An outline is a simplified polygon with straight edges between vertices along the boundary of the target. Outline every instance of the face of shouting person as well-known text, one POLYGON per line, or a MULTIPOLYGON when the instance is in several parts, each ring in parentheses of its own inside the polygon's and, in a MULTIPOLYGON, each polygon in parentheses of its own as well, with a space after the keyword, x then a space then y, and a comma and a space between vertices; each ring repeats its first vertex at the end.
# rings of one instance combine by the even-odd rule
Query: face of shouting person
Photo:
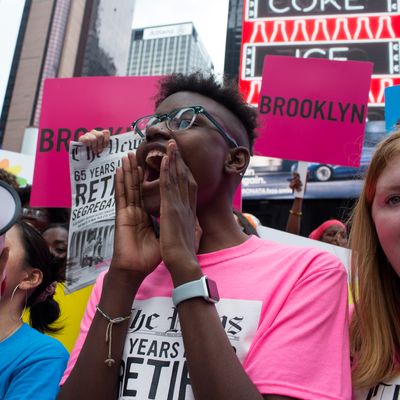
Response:
POLYGON ((226 179, 226 173, 229 167, 230 160, 235 159, 237 153, 241 153, 243 168, 247 166, 249 156, 248 150, 237 146, 243 144, 247 145, 247 135, 242 125, 235 115, 219 103, 205 96, 191 92, 177 92, 161 102, 156 111, 156 116, 164 116, 161 121, 157 118, 155 123, 150 122, 141 130, 145 130, 145 140, 139 147, 137 151, 137 161, 143 172, 142 194, 144 206, 147 212, 155 216, 159 214, 160 204, 159 171, 162 157, 166 152, 168 140, 175 139, 183 160, 191 172, 197 185, 197 207, 211 206, 214 199, 233 193, 234 188, 227 188, 231 181, 226 179), (197 115, 189 108, 203 109, 197 115))

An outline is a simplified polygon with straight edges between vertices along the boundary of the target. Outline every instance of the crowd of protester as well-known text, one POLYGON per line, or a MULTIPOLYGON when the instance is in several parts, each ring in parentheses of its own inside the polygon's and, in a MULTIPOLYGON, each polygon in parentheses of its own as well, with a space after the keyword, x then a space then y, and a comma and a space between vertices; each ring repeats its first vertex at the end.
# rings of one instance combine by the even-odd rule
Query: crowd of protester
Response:
MULTIPOLYGON (((75 345, 70 356, 59 341, 47 335, 63 328, 59 305, 54 298, 56 284, 64 281, 67 257, 69 211, 65 209, 30 208, 30 187, 20 188, 14 176, 1 169, 0 179, 19 194, 21 205, 20 217, 5 233, 5 241, 0 247, 0 398, 5 399, 186 399, 206 400, 239 399, 330 399, 395 399, 400 389, 400 289, 400 131, 391 133, 378 145, 366 174, 362 190, 349 222, 329 219, 311 232, 308 238, 351 248, 350 281, 352 300, 349 308, 347 272, 337 257, 317 248, 285 245, 260 238, 257 229, 260 223, 256 217, 232 209, 232 198, 248 165, 256 137, 257 111, 245 103, 232 82, 218 83, 213 76, 174 74, 162 80, 155 103, 155 115, 136 121, 134 127, 145 139, 136 152, 123 157, 115 178, 116 213, 113 256, 109 269, 100 275, 93 288, 75 345), (169 321, 169 330, 158 342, 145 335, 145 329, 159 337, 162 321, 169 321), (159 233, 154 230, 154 220, 158 222, 159 233), (27 312, 29 323, 22 321, 27 312)), ((80 141, 98 152, 108 144, 109 131, 92 131, 81 137, 80 141)), ((286 230, 299 235, 303 198, 294 198, 286 230)), ((295 191, 303 186, 296 172, 289 186, 295 191)))

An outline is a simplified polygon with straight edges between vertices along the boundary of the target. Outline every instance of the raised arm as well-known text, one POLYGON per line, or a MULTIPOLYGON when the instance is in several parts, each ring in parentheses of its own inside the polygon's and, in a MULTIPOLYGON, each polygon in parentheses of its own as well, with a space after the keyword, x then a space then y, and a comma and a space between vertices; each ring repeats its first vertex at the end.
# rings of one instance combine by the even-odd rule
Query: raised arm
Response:
POLYGON ((85 398, 98 400, 103 399, 108 400, 117 398, 118 383, 121 359, 128 325, 128 319, 112 324, 110 329, 109 319, 122 318, 130 315, 133 300, 142 281, 160 263, 160 256, 159 245, 154 233, 152 223, 149 217, 141 207, 140 192, 141 171, 137 166, 134 153, 122 159, 122 169, 117 169, 116 180, 116 223, 113 258, 108 272, 105 276, 99 305, 100 311, 96 312, 82 349, 75 365, 69 377, 60 390, 59 399, 85 398))
MULTIPOLYGON (((289 233, 300 235, 302 213, 303 197, 295 197, 292 204, 291 208, 289 211, 289 213, 286 230, 289 233)), ((296 172, 294 172, 289 184, 290 189, 294 192, 296 191, 300 191, 302 187, 302 183, 300 177, 300 175, 296 172)))

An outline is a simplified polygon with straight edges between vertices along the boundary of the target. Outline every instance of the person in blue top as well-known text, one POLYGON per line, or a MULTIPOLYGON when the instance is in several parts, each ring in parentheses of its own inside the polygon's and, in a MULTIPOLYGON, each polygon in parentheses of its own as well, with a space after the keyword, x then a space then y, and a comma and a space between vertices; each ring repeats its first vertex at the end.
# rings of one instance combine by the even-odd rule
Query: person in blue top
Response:
POLYGON ((18 222, 6 233, 5 242, 5 250, 2 262, 5 262, 4 277, 1 285, 0 318, 0 399, 9 400, 40 400, 55 399, 57 395, 59 382, 65 368, 68 357, 68 353, 62 344, 57 340, 42 333, 58 330, 51 324, 59 318, 60 309, 58 304, 53 297, 57 281, 62 279, 62 271, 51 255, 46 242, 37 230, 25 222, 18 222), (22 318, 25 308, 30 310, 30 325, 23 323, 22 318))

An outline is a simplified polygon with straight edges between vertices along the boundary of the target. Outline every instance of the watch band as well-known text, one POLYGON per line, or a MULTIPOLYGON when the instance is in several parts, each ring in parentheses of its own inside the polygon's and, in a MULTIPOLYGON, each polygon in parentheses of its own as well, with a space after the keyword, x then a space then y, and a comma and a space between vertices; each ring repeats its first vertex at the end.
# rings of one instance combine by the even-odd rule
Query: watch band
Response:
POLYGON ((183 301, 193 298, 199 297, 203 297, 207 301, 215 303, 220 299, 216 296, 210 296, 207 281, 208 280, 207 276, 203 276, 198 280, 192 281, 181 285, 177 287, 173 290, 173 294, 172 298, 174 306, 176 306, 183 301))

